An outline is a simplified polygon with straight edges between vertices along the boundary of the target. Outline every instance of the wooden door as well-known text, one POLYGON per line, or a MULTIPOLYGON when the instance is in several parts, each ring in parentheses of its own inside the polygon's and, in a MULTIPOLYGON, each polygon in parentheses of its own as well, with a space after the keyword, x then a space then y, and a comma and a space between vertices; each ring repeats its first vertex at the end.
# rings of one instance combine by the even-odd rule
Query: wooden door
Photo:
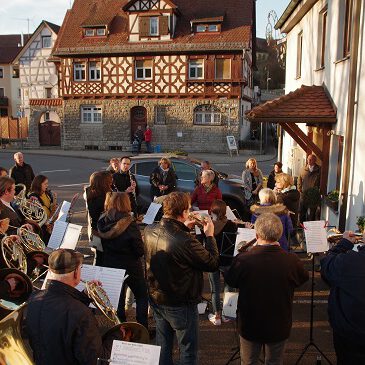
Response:
POLYGON ((59 123, 52 121, 47 121, 39 124, 39 141, 41 146, 60 146, 61 144, 61 138, 60 123, 59 123))
POLYGON ((145 131, 147 124, 147 113, 146 108, 145 108, 141 106, 136 106, 131 109, 131 142, 133 141, 133 137, 139 125, 140 127, 141 125, 143 133, 145 131))

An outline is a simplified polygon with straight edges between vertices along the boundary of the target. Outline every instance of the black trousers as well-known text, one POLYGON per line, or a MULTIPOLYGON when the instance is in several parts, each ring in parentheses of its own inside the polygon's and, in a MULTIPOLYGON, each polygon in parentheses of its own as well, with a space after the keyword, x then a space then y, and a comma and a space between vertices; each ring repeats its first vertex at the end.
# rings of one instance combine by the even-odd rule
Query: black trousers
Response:
POLYGON ((334 331, 333 334, 334 347, 335 349, 337 360, 337 365, 356 365, 365 364, 365 348, 364 343, 360 344, 356 343, 349 339, 340 335, 334 331))

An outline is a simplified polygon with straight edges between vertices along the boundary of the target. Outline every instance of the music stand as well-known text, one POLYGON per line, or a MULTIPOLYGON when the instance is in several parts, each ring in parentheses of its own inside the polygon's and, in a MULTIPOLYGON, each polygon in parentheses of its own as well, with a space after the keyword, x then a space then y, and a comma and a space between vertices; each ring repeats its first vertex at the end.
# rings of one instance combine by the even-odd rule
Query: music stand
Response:
POLYGON ((309 337, 309 341, 302 351, 299 357, 295 363, 295 365, 299 364, 299 363, 307 351, 310 347, 314 347, 318 352, 328 363, 328 364, 332 365, 332 363, 324 353, 314 341, 313 333, 314 311, 314 288, 315 284, 314 279, 315 257, 317 255, 316 253, 312 253, 312 264, 311 285, 311 294, 310 315, 310 320, 309 337))

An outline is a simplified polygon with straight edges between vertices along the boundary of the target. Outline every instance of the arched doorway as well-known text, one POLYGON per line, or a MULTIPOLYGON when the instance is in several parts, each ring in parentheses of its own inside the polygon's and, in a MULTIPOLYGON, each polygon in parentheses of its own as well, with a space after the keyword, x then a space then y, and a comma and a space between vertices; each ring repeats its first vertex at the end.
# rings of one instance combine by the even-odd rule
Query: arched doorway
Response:
POLYGON ((61 146, 61 129, 60 120, 56 112, 47 111, 40 117, 39 130, 39 140, 40 146, 61 146))
POLYGON ((145 108, 141 106, 136 106, 131 109, 131 141, 133 141, 133 137, 139 125, 140 126, 141 126, 143 131, 145 131, 147 123, 147 113, 146 108, 145 108))

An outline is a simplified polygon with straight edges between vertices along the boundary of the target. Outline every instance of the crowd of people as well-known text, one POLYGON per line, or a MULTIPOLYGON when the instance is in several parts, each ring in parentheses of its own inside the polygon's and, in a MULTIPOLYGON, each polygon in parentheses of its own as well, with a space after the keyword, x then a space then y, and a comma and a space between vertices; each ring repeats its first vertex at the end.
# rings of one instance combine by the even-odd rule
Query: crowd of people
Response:
MULTIPOLYGON (((160 365, 173 365, 174 339, 176 335, 179 352, 179 365, 198 365, 199 333, 199 315, 197 305, 201 300, 203 288, 203 274, 207 272, 211 291, 212 313, 207 314, 209 321, 216 327, 229 320, 223 313, 221 299, 221 286, 223 278, 225 292, 238 291, 237 318, 240 345, 241 365, 258 364, 263 346, 266 364, 282 364, 286 342, 291 332, 294 290, 308 280, 308 273, 298 255, 290 251, 288 241, 294 229, 304 220, 315 219, 318 212, 306 203, 305 193, 308 189, 319 188, 320 170, 314 155, 309 155, 296 184, 291 176, 283 172, 281 162, 276 162, 265 188, 263 175, 255 159, 249 159, 242 174, 244 193, 249 221, 227 219, 227 205, 223 200, 219 185, 219 177, 207 161, 202 162, 201 173, 197 178, 195 189, 189 194, 176 191, 176 176, 170 160, 164 157, 150 174, 151 200, 161 199, 163 215, 160 220, 141 229, 136 220, 139 214, 137 180, 130 170, 131 160, 128 156, 111 159, 107 170, 94 172, 84 193, 88 214, 90 245, 96 249, 96 266, 125 269, 127 276, 123 284, 116 315, 122 323, 127 320, 127 287, 131 290, 136 302, 136 320, 148 330, 148 310, 152 312, 156 327, 156 345, 161 346, 160 365), (251 249, 243 249, 234 257, 234 247, 226 236, 235 235, 240 226, 255 229, 256 243, 251 249), (209 211, 206 216, 194 210, 209 211), (200 234, 194 234, 196 225, 200 230, 200 234)), ((94 316, 88 306, 91 298, 76 289, 81 279, 82 255, 71 249, 59 249, 52 252, 48 259, 50 282, 45 290, 33 293, 28 302, 26 329, 36 364, 96 364, 97 357, 109 359, 112 339, 123 339, 123 331, 115 333, 113 338, 101 338, 94 316)), ((322 260, 322 275, 331 288, 329 303, 329 312, 338 364, 365 364, 365 352, 362 344, 365 338, 365 290, 360 282, 365 273, 365 250, 353 251, 354 239, 352 232, 345 232, 342 239, 322 260)), ((27 191, 27 197, 41 205, 49 218, 57 206, 57 195, 48 190, 48 178, 43 175, 34 176, 32 167, 25 163, 22 153, 14 154, 15 166, 8 171, 13 176, 0 176, 0 233, 16 235, 16 228, 23 226, 30 230, 37 230, 37 226, 25 220, 14 203, 16 184, 25 184, 27 191)), ((11 277, 0 282, 1 297, 10 296, 17 286, 16 280, 11 277)), ((52 227, 47 223, 37 231, 47 243, 52 227)))

